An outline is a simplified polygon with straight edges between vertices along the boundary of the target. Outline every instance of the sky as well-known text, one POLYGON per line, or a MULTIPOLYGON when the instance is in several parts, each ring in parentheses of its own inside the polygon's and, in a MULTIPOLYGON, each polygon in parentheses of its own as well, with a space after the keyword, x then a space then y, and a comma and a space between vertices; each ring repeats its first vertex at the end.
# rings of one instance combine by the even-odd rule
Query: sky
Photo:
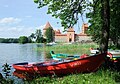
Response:
MULTIPOLYGON (((38 7, 38 4, 35 4, 33 0, 0 0, 0 38, 19 38, 21 36, 28 36, 32 33, 35 33, 36 29, 40 29, 42 30, 47 22, 49 22, 53 28, 54 29, 60 29, 62 33, 63 30, 63 27, 61 27, 60 20, 53 17, 52 16, 47 14, 47 7, 45 7, 40 9, 36 8, 38 7)), ((75 32, 78 33, 82 30, 77 27, 79 26, 81 28, 83 22, 81 21, 83 20, 79 20, 77 24, 74 27, 75 32)))

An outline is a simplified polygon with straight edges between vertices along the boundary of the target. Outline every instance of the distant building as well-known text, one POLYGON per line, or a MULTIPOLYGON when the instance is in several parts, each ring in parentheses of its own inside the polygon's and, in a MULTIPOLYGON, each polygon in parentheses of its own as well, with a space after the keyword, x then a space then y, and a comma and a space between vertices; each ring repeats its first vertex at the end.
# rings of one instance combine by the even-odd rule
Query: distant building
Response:
POLYGON ((75 34, 75 32, 73 28, 71 27, 72 28, 68 28, 67 32, 64 34, 61 33, 59 29, 58 30, 54 30, 50 24, 48 21, 43 29, 43 35, 45 38, 45 32, 48 28, 52 28, 55 33, 54 40, 56 42, 79 42, 83 41, 84 42, 88 41, 92 41, 91 38, 92 37, 86 34, 86 30, 88 29, 88 24, 85 24, 85 22, 82 26, 82 32, 78 33, 80 34, 75 34))

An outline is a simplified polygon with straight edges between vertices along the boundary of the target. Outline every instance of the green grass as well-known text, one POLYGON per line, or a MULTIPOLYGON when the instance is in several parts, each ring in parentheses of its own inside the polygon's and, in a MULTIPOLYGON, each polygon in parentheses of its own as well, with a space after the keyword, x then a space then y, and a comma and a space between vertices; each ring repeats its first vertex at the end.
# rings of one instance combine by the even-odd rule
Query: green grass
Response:
POLYGON ((32 80, 34 81, 28 81, 30 82, 26 81, 25 84, 117 84, 115 83, 119 82, 118 84, 120 83, 119 77, 120 77, 118 72, 112 72, 114 71, 99 69, 101 70, 96 71, 98 72, 90 73, 88 73, 84 74, 86 73, 82 74, 83 73, 76 74, 72 74, 67 76, 59 77, 40 77, 36 79, 32 80), (118 78, 116 78, 117 76, 118 78))
MULTIPOLYGON (((66 76, 60 77, 55 76, 53 77, 50 76, 46 77, 37 77, 36 79, 30 80, 24 80, 24 84, 120 84, 120 72, 114 71, 112 71, 108 69, 101 68, 101 69, 98 70, 98 71, 90 73, 85 73, 71 74, 66 76)), ((11 83, 8 81, 7 81, 2 84, 8 84, 6 83, 10 84, 14 84, 12 83, 11 83)), ((15 84, 21 84, 20 82, 16 82, 15 84)))
POLYGON ((90 54, 90 52, 89 48, 93 47, 91 48, 96 48, 99 46, 93 43, 89 44, 71 44, 73 45, 69 44, 70 45, 66 44, 66 45, 61 44, 53 46, 46 46, 42 48, 38 48, 37 50, 40 51, 44 51, 49 53, 52 49, 55 53, 59 53, 70 54, 81 54, 79 55, 84 54, 90 54))

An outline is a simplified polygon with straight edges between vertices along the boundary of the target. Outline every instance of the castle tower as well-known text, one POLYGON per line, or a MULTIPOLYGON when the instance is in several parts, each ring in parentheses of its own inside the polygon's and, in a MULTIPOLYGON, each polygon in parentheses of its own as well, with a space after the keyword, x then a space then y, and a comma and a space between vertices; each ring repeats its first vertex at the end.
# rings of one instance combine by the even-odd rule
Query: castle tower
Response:
POLYGON ((48 21, 43 29, 43 36, 45 39, 45 36, 46 38, 45 33, 48 28, 52 28, 53 29, 49 22, 48 21))
POLYGON ((81 34, 86 34, 86 30, 88 29, 88 24, 87 23, 83 23, 82 27, 82 31, 81 34))
POLYGON ((75 42, 75 32, 73 28, 71 27, 70 27, 67 32, 67 42, 75 42))

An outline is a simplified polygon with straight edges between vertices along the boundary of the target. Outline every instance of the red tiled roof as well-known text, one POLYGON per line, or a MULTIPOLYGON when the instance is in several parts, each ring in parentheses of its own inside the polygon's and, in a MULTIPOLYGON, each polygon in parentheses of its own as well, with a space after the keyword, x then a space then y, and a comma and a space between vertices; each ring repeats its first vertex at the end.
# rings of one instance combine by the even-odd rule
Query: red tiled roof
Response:
POLYGON ((57 34, 54 36, 67 36, 67 34, 57 34))
POLYGON ((52 28, 49 22, 47 22, 43 30, 45 30, 49 28, 52 28))
POLYGON ((69 32, 75 32, 73 28, 71 27, 66 31, 69 32))
POLYGON ((55 32, 55 34, 61 34, 60 30, 58 29, 59 30, 54 30, 55 32))

